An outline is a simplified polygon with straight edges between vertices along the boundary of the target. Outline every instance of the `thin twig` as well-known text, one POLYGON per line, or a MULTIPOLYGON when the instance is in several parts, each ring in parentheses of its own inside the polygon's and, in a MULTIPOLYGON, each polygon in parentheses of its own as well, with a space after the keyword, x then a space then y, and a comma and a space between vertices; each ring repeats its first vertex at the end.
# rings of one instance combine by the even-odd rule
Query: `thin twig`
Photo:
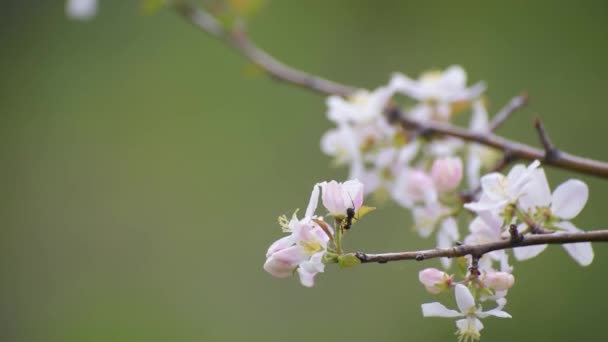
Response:
MULTIPOLYGON (((232 47, 244 56, 262 68, 276 79, 308 89, 324 95, 333 95, 348 96, 354 92, 355 88, 334 82, 294 69, 279 61, 261 49, 248 39, 244 32, 239 31, 227 32, 218 21, 202 9, 186 2, 185 0, 174 0, 174 5, 176 9, 184 18, 195 26, 217 38, 232 47)), ((581 157, 562 152, 555 156, 545 154, 545 151, 498 136, 492 133, 485 133, 475 132, 449 124, 437 122, 421 122, 399 115, 398 119, 402 125, 430 134, 438 134, 455 137, 493 147, 503 152, 510 151, 515 159, 530 160, 540 159, 546 164, 565 169, 608 179, 608 163, 596 160, 581 157)))
POLYGON ((547 132, 539 118, 537 117, 534 122, 534 125, 538 133, 540 141, 544 148, 545 152, 544 160, 553 160, 559 158, 560 152, 553 144, 550 139, 547 132))
POLYGON ((580 232, 571 233, 567 232, 559 233, 527 235, 522 235, 517 239, 509 238, 499 241, 476 245, 461 245, 450 248, 400 252, 376 254, 362 253, 364 252, 350 253, 355 256, 363 263, 385 263, 390 261, 409 260, 425 260, 442 257, 454 258, 468 255, 481 256, 492 251, 508 249, 526 246, 550 244, 563 244, 583 242, 608 242, 608 230, 598 230, 594 231, 580 232))
POLYGON ((528 101, 528 97, 527 93, 522 93, 522 94, 513 98, 494 116, 489 124, 489 130, 492 132, 496 130, 516 111, 526 105, 528 101))
POLYGON ((245 57, 263 69, 276 79, 308 89, 323 94, 332 94, 346 96, 353 93, 356 89, 352 87, 336 83, 290 67, 276 59, 258 47, 249 39, 244 31, 226 31, 220 23, 212 16, 202 9, 193 5, 186 1, 176 1, 174 5, 178 12, 193 25, 217 38, 232 47, 245 57))

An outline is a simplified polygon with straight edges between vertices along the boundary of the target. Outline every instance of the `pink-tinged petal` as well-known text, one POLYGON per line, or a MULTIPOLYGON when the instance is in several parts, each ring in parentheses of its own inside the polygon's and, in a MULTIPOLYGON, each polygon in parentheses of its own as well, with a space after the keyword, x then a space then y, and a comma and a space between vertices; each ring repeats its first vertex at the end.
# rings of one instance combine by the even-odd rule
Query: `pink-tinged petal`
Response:
POLYGON ((268 257, 264 265, 264 269, 273 276, 281 278, 287 277, 291 275, 297 266, 307 258, 306 254, 300 246, 293 246, 286 249, 281 250, 268 257))
POLYGON ((557 187, 553 193, 552 198, 551 211, 553 215, 566 220, 572 219, 578 215, 585 205, 588 199, 589 192, 588 187, 585 183, 579 180, 570 179, 557 187))
MULTIPOLYGON (((587 266, 591 264, 594 258, 594 253, 592 248, 592 244, 588 242, 584 242, 580 243, 564 244, 563 247, 574 260, 582 266, 587 266)), ((571 222, 565 221, 561 222, 555 223, 555 227, 556 226, 568 232, 578 232, 583 231, 574 226, 571 222)))
POLYGON ((421 305, 422 311, 424 317, 459 317, 464 315, 458 311, 449 309, 442 304, 438 302, 431 303, 426 303, 421 305))
POLYGON ((266 257, 268 257, 272 254, 276 253, 277 251, 282 250, 292 245, 293 245, 294 241, 293 237, 294 236, 290 235, 282 238, 274 242, 269 248, 267 252, 266 257))
POLYGON ((513 249, 514 256, 516 259, 521 261, 530 259, 537 256, 538 255, 543 251, 546 249, 547 245, 538 245, 534 246, 518 247, 513 249))
POLYGON ((457 304, 460 311, 464 313, 468 312, 471 307, 475 307, 475 303, 474 298, 471 293, 469 289, 465 286, 461 284, 457 284, 455 287, 455 295, 457 304))
POLYGON ((436 186, 439 191, 450 191, 455 189, 459 184, 462 179, 463 174, 462 171, 463 166, 462 161, 459 157, 446 157, 442 158, 439 158, 435 160, 431 168, 431 176, 436 186))
POLYGON ((314 277, 315 277, 317 273, 315 272, 307 272, 309 271, 302 269, 304 268, 298 268, 298 273, 301 284, 306 287, 310 287, 314 286, 314 277))
POLYGON ((323 204, 330 214, 335 215, 345 215, 345 209, 343 203, 341 192, 341 187, 335 180, 331 180, 333 181, 321 183, 322 191, 322 200, 323 204))
POLYGON ((324 272, 325 266, 326 265, 322 262, 323 256, 326 253, 323 251, 321 252, 315 253, 310 259, 310 260, 300 263, 299 267, 310 273, 315 273, 324 272))
POLYGON ((523 195, 519 198, 519 203, 522 209, 526 210, 536 207, 545 207, 549 206, 552 200, 551 195, 551 191, 545 173, 543 169, 535 169, 532 174, 532 178, 523 189, 523 195))
POLYGON ((307 208, 305 213, 305 217, 312 217, 314 214, 318 205, 319 192, 320 184, 315 184, 313 188, 307 208))
POLYGON ((355 212, 361 208, 363 201, 364 189, 364 185, 360 181, 355 179, 356 180, 349 180, 343 183, 342 186, 343 192, 346 196, 347 207, 350 208, 354 203, 355 212))
POLYGON ((266 261, 263 266, 264 270, 273 276, 279 278, 283 278, 291 276, 297 265, 293 265, 289 263, 282 261, 282 260, 270 257, 266 261))

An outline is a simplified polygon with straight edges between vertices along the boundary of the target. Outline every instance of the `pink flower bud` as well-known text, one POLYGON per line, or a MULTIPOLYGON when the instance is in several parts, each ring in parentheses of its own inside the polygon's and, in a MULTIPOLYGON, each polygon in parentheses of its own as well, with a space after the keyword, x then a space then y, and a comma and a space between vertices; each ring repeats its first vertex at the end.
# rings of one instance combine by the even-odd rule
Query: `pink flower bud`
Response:
POLYGON ((436 159, 433 164, 431 170, 431 175, 436 187, 440 191, 450 191, 455 189, 459 185, 463 175, 462 170, 463 166, 460 157, 445 157, 436 159))
POLYGON ((503 291, 507 290, 513 286, 514 282, 514 277, 512 274, 505 272, 488 272, 483 279, 484 284, 488 287, 497 291, 503 291))
POLYGON ((362 206, 364 193, 363 184, 357 180, 350 180, 343 183, 340 183, 333 181, 320 183, 322 190, 322 202, 331 215, 336 216, 343 216, 347 214, 347 209, 352 207, 356 213, 362 206))
POLYGON ((424 286, 427 291, 432 294, 438 294, 449 287, 451 285, 452 279, 448 274, 435 268, 428 268, 419 272, 419 280, 424 286))

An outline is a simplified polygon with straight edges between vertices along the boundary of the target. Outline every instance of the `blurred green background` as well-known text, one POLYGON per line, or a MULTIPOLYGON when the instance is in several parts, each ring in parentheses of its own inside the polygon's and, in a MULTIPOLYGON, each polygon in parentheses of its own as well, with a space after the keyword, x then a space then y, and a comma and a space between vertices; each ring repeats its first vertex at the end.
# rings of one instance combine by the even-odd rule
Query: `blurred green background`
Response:
MULTIPOLYGON (((321 180, 346 177, 346 169, 330 169, 330 160, 319 151, 319 138, 329 127, 323 97, 260 77, 248 76, 246 62, 224 46, 189 25, 168 9, 142 17, 136 1, 101 1, 98 18, 88 23, 72 22, 64 17, 64 1, 0 1, 0 201, 0 341, 383 341, 456 341, 452 319, 422 319, 420 304, 434 300, 417 281, 417 271, 437 262, 366 265, 342 272, 331 266, 312 289, 302 288, 296 279, 276 280, 261 270, 268 244, 281 236, 275 217, 306 205, 312 184, 321 180)), ((491 113, 522 90, 528 90, 532 102, 501 130, 506 136, 537 144, 531 120, 540 113, 555 142, 566 150, 605 160, 608 33, 607 2, 508 1, 301 1, 273 0, 250 23, 251 34, 261 46, 292 65, 343 82, 365 87, 383 85, 394 70, 414 76, 427 69, 461 64, 468 70, 471 81, 487 80, 491 113)), ((516 264, 516 284, 508 298, 512 320, 486 319, 484 341, 604 340, 608 248, 597 244, 595 261, 589 268, 580 268, 557 246, 532 261, 516 264)), ((349 250, 384 251, 429 247, 434 244, 411 233, 409 213, 389 203, 365 219, 347 241, 349 250)), ((590 204, 574 223, 587 229, 605 227, 606 181, 582 176, 591 188, 590 204)), ((549 173, 553 186, 574 175, 553 169, 549 173)))

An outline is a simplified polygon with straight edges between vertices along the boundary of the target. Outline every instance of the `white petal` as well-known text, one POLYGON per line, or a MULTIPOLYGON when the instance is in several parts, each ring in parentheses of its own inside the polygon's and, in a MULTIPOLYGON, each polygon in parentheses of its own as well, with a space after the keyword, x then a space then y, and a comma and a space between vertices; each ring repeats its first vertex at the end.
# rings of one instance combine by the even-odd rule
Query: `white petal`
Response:
POLYGON ((464 313, 468 312, 470 308, 475 306, 474 298, 471 293, 467 287, 461 284, 457 284, 455 287, 455 291, 456 301, 460 311, 464 313))
POLYGON ((496 309, 494 309, 486 312, 480 313, 477 315, 482 318, 488 316, 493 316, 501 318, 512 318, 512 316, 508 313, 504 311, 496 309))
MULTIPOLYGON (((587 266, 591 264, 594 257, 594 253, 592 248, 592 244, 588 242, 584 242, 580 243, 564 244, 563 247, 574 260, 582 266, 587 266)), ((556 223, 554 225, 565 230, 569 232, 577 232, 582 231, 575 226, 570 222, 564 221, 556 223)))
POLYGON ((305 213, 305 217, 312 217, 318 205, 320 183, 314 185, 309 202, 308 206, 305 213))
POLYGON ((498 173, 491 173, 486 175, 481 178, 481 183, 483 194, 487 196, 490 200, 494 201, 498 201, 502 200, 505 196, 505 178, 502 174, 498 173))
POLYGON ((568 220, 577 216, 586 204, 589 192, 587 185, 583 181, 571 179, 558 186, 553 193, 551 209, 552 214, 560 218, 568 220))
POLYGON ((552 200, 551 196, 551 192, 544 169, 535 169, 532 174, 532 178, 528 184, 524 187, 523 194, 519 201, 520 207, 526 211, 529 209, 536 207, 545 207, 549 206, 552 200))
POLYGON ((477 332, 481 331, 484 327, 481 321, 478 319, 474 317, 466 317, 468 318, 461 319, 456 321, 456 324, 460 332, 465 333, 477 332))
POLYGON ((508 200, 505 199, 500 201, 494 201, 488 198, 484 194, 480 200, 481 201, 468 203, 464 205, 464 208, 474 212, 479 213, 487 211, 499 210, 507 204, 508 204, 508 200))
POLYGON ((424 317, 458 317, 463 315, 460 312, 446 308, 444 305, 438 302, 434 302, 432 303, 426 303, 421 305, 422 311, 424 317))
POLYGON ((539 254, 546 249, 547 245, 538 245, 534 246, 518 247, 513 249, 513 252, 516 259, 521 261, 523 260, 527 260, 537 256, 539 254))

